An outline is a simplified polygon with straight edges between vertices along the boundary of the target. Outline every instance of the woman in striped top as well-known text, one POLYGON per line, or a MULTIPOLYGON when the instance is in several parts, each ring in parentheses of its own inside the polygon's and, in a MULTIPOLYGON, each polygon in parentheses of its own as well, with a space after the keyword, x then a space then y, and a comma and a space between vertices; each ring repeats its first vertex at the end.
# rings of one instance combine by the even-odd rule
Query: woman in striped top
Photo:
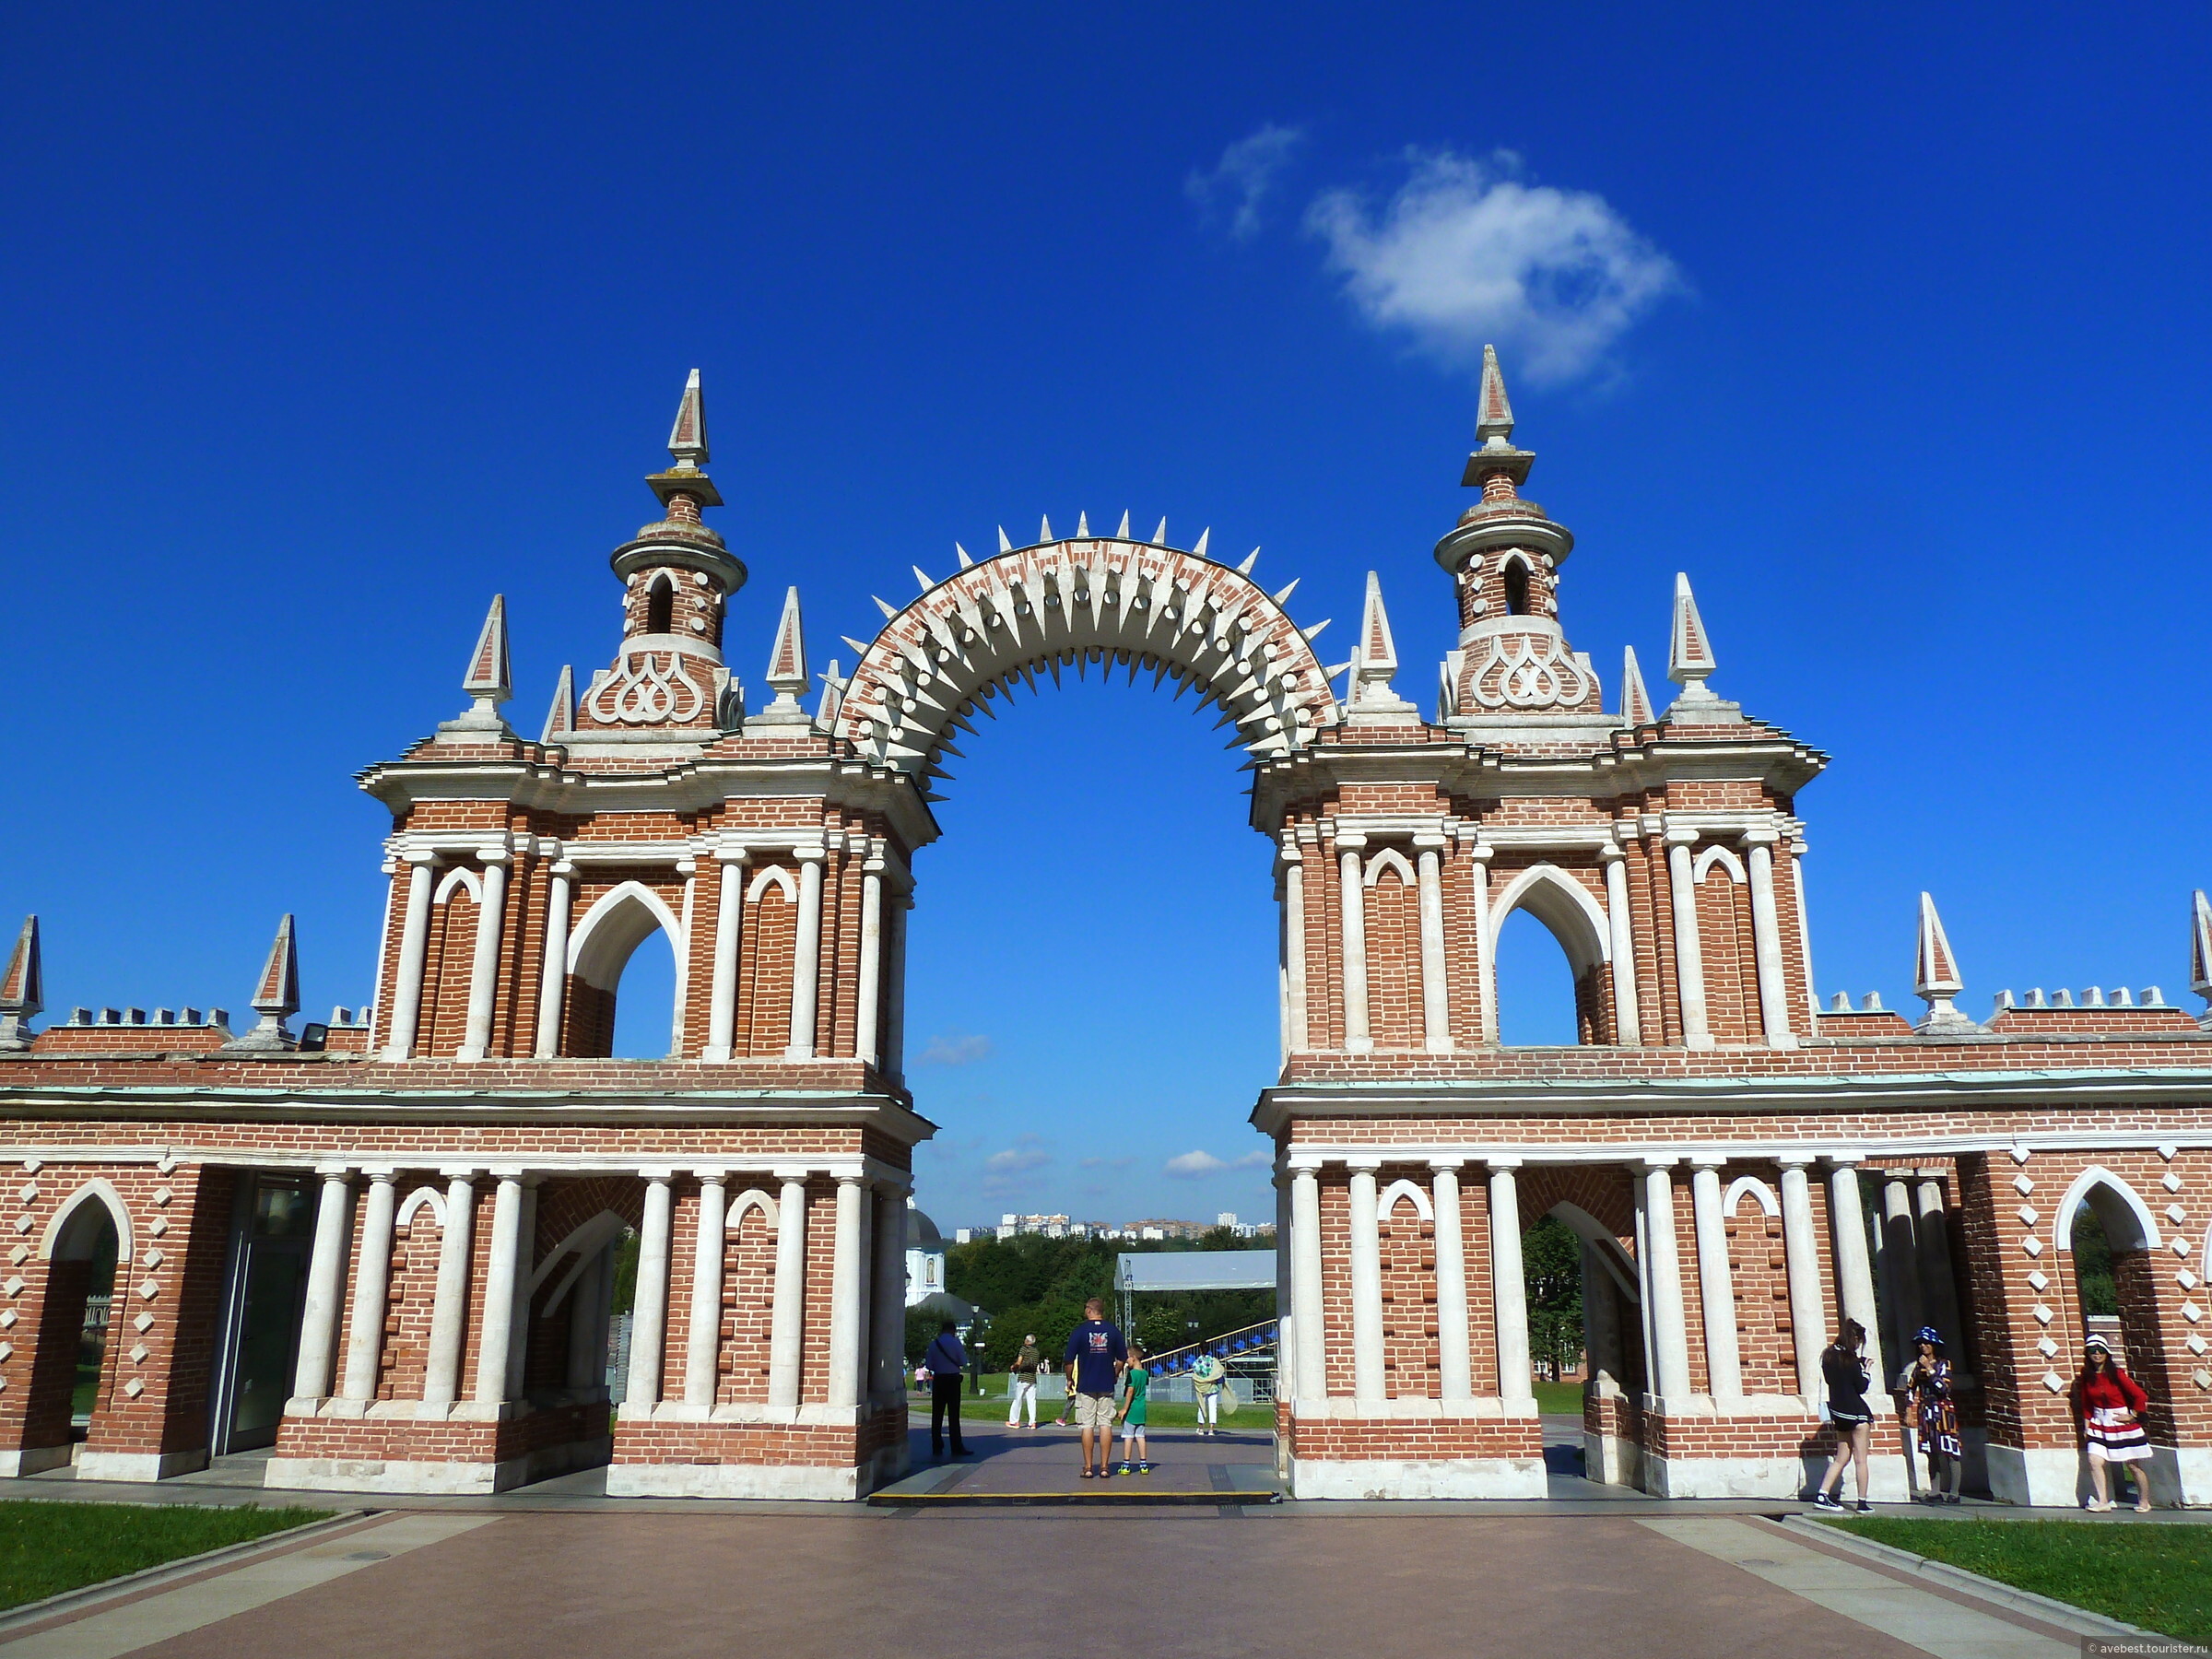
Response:
MULTIPOLYGON (((2114 1361, 2105 1338, 2093 1335, 2086 1338, 2084 1368, 2074 1389, 2094 1492, 2089 1510, 2105 1512, 2112 1509, 2109 1465, 2147 1465, 2152 1452, 2140 1415, 2149 1404, 2143 1389, 2114 1361)), ((2147 1466, 2129 1469, 2135 1485, 2136 1512, 2150 1510, 2147 1466)))

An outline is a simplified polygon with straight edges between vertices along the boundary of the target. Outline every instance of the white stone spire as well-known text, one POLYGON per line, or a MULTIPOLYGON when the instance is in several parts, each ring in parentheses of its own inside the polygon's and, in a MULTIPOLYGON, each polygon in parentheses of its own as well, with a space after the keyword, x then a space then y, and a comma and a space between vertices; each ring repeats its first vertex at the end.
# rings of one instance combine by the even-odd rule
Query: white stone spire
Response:
POLYGON ((668 448, 678 470, 693 470, 703 467, 710 460, 700 371, 694 367, 689 373, 668 442, 668 448))
POLYGON ((1742 718, 1739 705, 1718 697, 1704 684, 1717 665, 1687 573, 1677 573, 1670 641, 1668 677, 1682 688, 1665 716, 1670 721, 1685 719, 1697 724, 1735 723, 1742 718))
POLYGON ((560 672, 540 740, 551 744, 567 742, 575 733, 575 700, 572 666, 564 665, 560 672))
POLYGON ((441 735, 454 735, 463 740, 491 735, 512 736, 499 708, 512 697, 512 677, 503 594, 494 596, 468 664, 462 688, 475 700, 470 708, 454 719, 440 724, 441 735))
POLYGON ((770 724, 807 724, 809 719, 796 699, 807 688, 809 681, 804 643, 798 588, 792 586, 787 590, 767 669, 766 679, 778 695, 754 720, 770 724))
POLYGON ((1478 400, 1477 437, 1485 447, 1500 449, 1509 447, 1515 423, 1494 346, 1486 343, 1483 353, 1483 364, 1478 400))
POLYGON ((2202 888, 2193 894, 2192 919, 2191 990, 2207 1001, 2208 1008, 2201 1022, 2212 1030, 2212 904, 2202 888))
POLYGON ((261 1018, 255 1028, 224 1046, 224 1052, 289 1051, 295 1041, 285 1026, 285 1020, 300 1007, 293 915, 284 915, 250 1004, 261 1018))
POLYGON ((1359 636, 1351 659, 1351 681, 1348 691, 1348 718, 1356 724, 1419 724, 1419 716, 1414 705, 1395 692, 1391 683, 1399 664, 1377 572, 1368 572, 1359 636))
POLYGON ((1955 958, 1931 895, 1924 890, 1920 898, 1916 954, 1914 994, 1928 1004, 1928 1014, 1917 1030, 1977 1030, 1973 1021, 1956 1008, 1952 1000, 1964 990, 1955 958))
POLYGON ((826 734, 834 732, 836 720, 841 711, 845 682, 839 659, 831 659, 827 671, 820 675, 822 688, 814 721, 817 729, 826 734))
POLYGON ((35 914, 27 917, 0 981, 0 1052, 18 1052, 31 1047, 31 1034, 25 1029, 27 1021, 43 1011, 41 952, 38 919, 35 914))
POLYGON ((1620 716, 1625 724, 1639 727, 1653 724, 1655 717, 1652 702, 1641 674, 1636 654, 1632 647, 1625 647, 1622 671, 1620 716))

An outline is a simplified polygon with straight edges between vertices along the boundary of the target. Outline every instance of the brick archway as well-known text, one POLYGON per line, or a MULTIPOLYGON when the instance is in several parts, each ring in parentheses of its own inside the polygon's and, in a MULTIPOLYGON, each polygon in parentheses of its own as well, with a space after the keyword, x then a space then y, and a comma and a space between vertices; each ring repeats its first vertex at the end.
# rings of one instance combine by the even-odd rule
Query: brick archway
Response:
POLYGON ((1253 754, 1277 758, 1302 748, 1340 717, 1327 677, 1308 637, 1282 609, 1291 587, 1269 596, 1241 569, 1218 564, 1198 548, 1188 552, 1130 538, 1125 521, 1113 536, 1044 540, 964 567, 888 618, 842 689, 834 729, 871 759, 915 775, 930 770, 951 728, 1003 686, 1080 663, 1106 662, 1192 682, 1230 713, 1253 754))

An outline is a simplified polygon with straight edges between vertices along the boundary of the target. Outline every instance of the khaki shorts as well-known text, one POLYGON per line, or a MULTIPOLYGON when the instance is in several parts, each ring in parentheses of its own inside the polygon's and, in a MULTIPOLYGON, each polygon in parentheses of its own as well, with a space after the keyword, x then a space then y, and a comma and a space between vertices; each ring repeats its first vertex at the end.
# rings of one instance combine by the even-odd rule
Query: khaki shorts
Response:
POLYGON ((1078 1428, 1111 1429, 1115 1419, 1115 1397, 1112 1394, 1077 1394, 1076 1398, 1076 1421, 1078 1428))

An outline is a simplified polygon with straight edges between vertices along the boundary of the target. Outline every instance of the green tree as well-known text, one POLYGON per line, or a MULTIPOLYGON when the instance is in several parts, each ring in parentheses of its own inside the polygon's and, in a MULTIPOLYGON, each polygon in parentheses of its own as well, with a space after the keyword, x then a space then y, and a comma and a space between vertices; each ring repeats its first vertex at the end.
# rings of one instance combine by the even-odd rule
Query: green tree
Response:
POLYGON ((2072 1225, 2070 1242, 2082 1312, 2086 1315, 2118 1315, 2119 1310, 2112 1253, 2106 1234, 2091 1206, 2084 1202, 2077 1210, 2072 1225))
POLYGON ((1524 1270, 1532 1360, 1554 1380, 1576 1363, 1583 1349, 1583 1332, 1581 1276, 1582 1241, 1574 1231, 1553 1216, 1543 1216, 1525 1230, 1523 1241, 1524 1270))

